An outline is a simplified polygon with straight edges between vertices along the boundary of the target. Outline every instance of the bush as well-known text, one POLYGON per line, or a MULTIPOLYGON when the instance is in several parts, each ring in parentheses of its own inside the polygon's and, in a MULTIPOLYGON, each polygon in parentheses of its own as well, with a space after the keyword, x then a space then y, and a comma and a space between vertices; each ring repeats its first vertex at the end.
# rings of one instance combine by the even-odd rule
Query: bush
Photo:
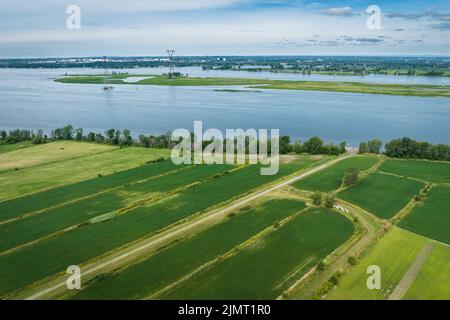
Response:
POLYGON ((322 196, 320 192, 316 192, 312 195, 311 199, 312 197, 313 205, 316 206, 320 206, 322 203, 322 196))
POLYGON ((357 263, 357 259, 355 257, 351 256, 348 258, 348 263, 351 265, 356 265, 357 263))
POLYGON ((320 271, 321 271, 325 270, 327 266, 325 262, 323 260, 319 262, 317 266, 317 270, 320 271))
POLYGON ((347 169, 345 173, 344 172, 343 182, 344 186, 348 186, 355 185, 357 182, 358 184, 359 174, 359 169, 355 167, 350 167, 352 168, 347 169))
POLYGON ((334 208, 335 202, 336 198, 335 200, 335 195, 333 193, 329 193, 326 198, 325 205, 328 208, 334 208))

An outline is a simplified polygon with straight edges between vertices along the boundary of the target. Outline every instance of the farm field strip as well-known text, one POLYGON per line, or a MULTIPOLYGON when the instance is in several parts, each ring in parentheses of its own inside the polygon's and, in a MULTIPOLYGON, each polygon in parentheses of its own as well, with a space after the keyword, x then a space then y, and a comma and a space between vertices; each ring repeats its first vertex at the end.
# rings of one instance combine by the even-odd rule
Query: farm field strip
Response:
POLYGON ((425 185, 420 182, 406 178, 402 178, 394 176, 376 172, 362 179, 357 184, 346 189, 338 193, 338 197, 349 202, 353 203, 383 219, 390 219, 410 202, 420 191, 425 185))
POLYGON ((170 193, 180 192, 182 188, 186 188, 195 183, 201 183, 214 176, 225 172, 231 168, 228 166, 203 166, 201 167, 193 167, 154 179, 123 187, 120 191, 112 191, 84 200, 73 203, 24 219, 4 225, 0 225, 0 236, 3 240, 0 244, 0 255, 5 254, 5 250, 11 249, 17 246, 31 242, 43 237, 55 234, 59 235, 63 231, 68 228, 72 230, 73 228, 89 222, 96 217, 111 213, 122 214, 126 210, 140 206, 151 200, 154 204, 159 199, 163 198, 170 193))
POLYGON ((169 299, 274 299, 281 294, 288 284, 282 282, 295 272, 300 276, 299 268, 303 269, 303 274, 322 258, 333 251, 350 237, 354 230, 352 223, 344 217, 334 211, 326 209, 311 209, 300 214, 293 219, 254 243, 242 248, 234 255, 216 264, 210 269, 185 282, 181 286, 157 298, 169 299))
POLYGON ((36 146, 30 141, 23 141, 25 142, 20 142, 12 144, 8 144, 0 145, 0 154, 8 153, 9 152, 24 149, 29 147, 36 146))
POLYGON ((431 253, 422 268, 420 272, 403 298, 407 300, 449 300, 450 298, 450 274, 448 270, 450 263, 450 247, 448 246, 437 243, 432 243, 433 248, 431 253))
POLYGON ((146 180, 183 169, 183 167, 176 166, 170 161, 167 160, 162 162, 148 164, 124 171, 64 186, 7 201, 0 202, 0 224, 12 219, 35 213, 39 213, 59 206, 92 197, 99 194, 107 192, 116 188, 122 188, 126 185, 146 180))
POLYGON ((0 201, 10 200, 61 186, 95 178, 100 175, 104 176, 140 166, 150 161, 169 156, 169 151, 165 149, 152 149, 133 147, 127 147, 129 148, 115 149, 111 151, 75 159, 71 159, 50 164, 41 165, 36 167, 26 168, 16 171, 10 171, 0 174, 0 187, 3 192, 0 195, 0 201))
POLYGON ((425 238, 394 226, 390 231, 364 253, 357 265, 351 268, 347 273, 343 275, 337 287, 326 296, 326 299, 337 300, 345 299, 354 300, 388 299, 420 252, 429 240, 425 238), (367 268, 373 265, 379 266, 381 273, 381 290, 371 290, 367 288, 367 268))
POLYGON ((96 154, 117 150, 119 148, 113 146, 90 143, 83 143, 71 141, 58 141, 16 150, 5 153, 0 153, 0 174, 6 171, 12 170, 16 170, 48 164, 52 164, 61 161, 80 158, 96 154))
POLYGON ((137 299, 153 294, 206 263, 219 257, 236 246, 250 238, 259 232, 271 226, 277 221, 281 221, 290 215, 305 208, 304 202, 288 199, 269 199, 253 208, 236 212, 237 216, 229 217, 223 222, 173 245, 159 252, 139 263, 135 264, 124 270, 102 277, 100 281, 93 281, 92 285, 87 284, 86 288, 75 295, 73 299, 137 299), (166 270, 171 270, 170 274, 166 270))
POLYGON ((126 214, 101 223, 89 225, 64 234, 64 236, 43 241, 13 253, 0 257, 0 275, 4 284, 0 289, 1 295, 62 271, 69 265, 82 263, 104 254, 111 250, 141 239, 167 227, 220 204, 231 200, 263 185, 317 164, 318 160, 312 160, 307 157, 303 157, 298 161, 281 165, 279 176, 260 176, 259 166, 251 166, 199 185, 193 187, 156 204, 138 208, 130 211, 126 214), (39 265, 39 269, 34 268, 35 263, 39 265))
POLYGON ((388 159, 383 163, 379 169, 379 171, 395 174, 402 176, 406 176, 430 182, 439 183, 450 183, 450 164, 443 162, 435 162, 420 160, 406 160, 388 159))
POLYGON ((414 261, 390 296, 388 300, 401 300, 410 287, 412 283, 420 272, 424 264, 431 252, 433 248, 431 243, 427 243, 420 252, 417 256, 415 261, 414 261))
POLYGON ((369 170, 381 160, 374 156, 358 156, 356 157, 350 158, 340 162, 322 171, 304 179, 294 184, 295 187, 299 189, 304 189, 314 191, 329 192, 338 189, 341 185, 343 176, 346 170, 351 167, 357 167, 361 171, 369 170))
POLYGON ((450 245, 450 188, 443 186, 433 186, 426 195, 426 197, 423 202, 417 203, 414 207, 397 225, 400 227, 416 233, 444 243, 450 245))

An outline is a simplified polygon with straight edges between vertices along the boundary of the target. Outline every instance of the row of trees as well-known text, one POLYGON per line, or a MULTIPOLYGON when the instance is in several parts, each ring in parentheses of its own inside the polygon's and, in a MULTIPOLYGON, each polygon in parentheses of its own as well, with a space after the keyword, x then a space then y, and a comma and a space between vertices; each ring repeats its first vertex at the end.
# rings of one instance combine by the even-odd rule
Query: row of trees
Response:
POLYGON ((407 137, 393 140, 386 144, 385 148, 385 152, 387 156, 397 158, 411 158, 418 159, 439 160, 450 161, 450 145, 438 144, 437 145, 425 142, 419 142, 407 137))
MULTIPOLYGON (((48 141, 61 140, 69 140, 93 142, 122 146, 137 146, 149 148, 170 148, 176 144, 171 141, 171 133, 167 133, 159 136, 149 135, 139 135, 137 139, 133 139, 130 130, 126 129, 123 130, 113 129, 106 130, 103 134, 91 132, 84 134, 83 128, 74 128, 71 124, 63 127, 52 130, 48 136, 41 130, 34 131, 18 129, 10 131, 0 130, 0 144, 10 144, 25 141, 31 141, 36 144, 45 143, 48 141)), ((426 142, 419 142, 407 137, 392 140, 385 145, 385 154, 390 157, 399 158, 407 158, 450 161, 450 146, 442 144, 433 144, 426 142)), ((303 142, 298 140, 291 144, 290 136, 282 136, 280 139, 280 154, 296 153, 323 154, 338 155, 346 152, 346 141, 337 145, 332 143, 325 144, 321 138, 317 137, 313 137, 303 142)), ((382 141, 377 139, 362 142, 359 147, 359 153, 369 153, 380 154, 382 151, 382 141)), ((208 143, 209 142, 205 142, 205 147, 208 143)), ((270 152, 270 145, 268 149, 270 152)))

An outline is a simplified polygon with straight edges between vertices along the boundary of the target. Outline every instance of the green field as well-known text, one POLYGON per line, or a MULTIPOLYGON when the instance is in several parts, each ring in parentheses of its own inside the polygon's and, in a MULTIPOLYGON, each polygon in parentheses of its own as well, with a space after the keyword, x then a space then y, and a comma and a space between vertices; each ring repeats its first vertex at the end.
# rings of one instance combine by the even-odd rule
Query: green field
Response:
POLYGON ((235 255, 225 259, 206 271, 188 280, 179 287, 157 298, 168 299, 275 299, 292 284, 293 278, 298 279, 320 260, 330 253, 349 238, 354 230, 352 223, 336 212, 326 209, 311 209, 299 215, 293 220, 247 246, 239 249, 235 255))
POLYGON ((380 166, 379 170, 382 171, 399 175, 411 177, 419 179, 430 182, 443 183, 450 183, 450 163, 441 162, 437 162, 414 160, 395 160, 389 159, 380 166))
POLYGON ((73 299, 135 299, 144 298, 157 292, 210 261, 215 259, 265 229, 271 226, 277 221, 281 221, 290 215, 296 213, 305 208, 305 204, 296 200, 280 199, 272 199, 250 209, 239 211, 237 216, 227 218, 224 222, 193 236, 162 251, 149 258, 122 271, 105 277, 100 281, 94 283, 75 295, 73 299))
POLYGON ((25 142, 20 142, 12 144, 7 144, 1 145, 0 143, 0 155, 4 153, 14 151, 19 150, 33 146, 35 145, 30 141, 23 141, 25 142))
POLYGON ((376 156, 359 156, 343 160, 328 168, 306 178, 292 185, 300 189, 314 191, 329 192, 337 189, 341 186, 343 177, 346 170, 351 167, 355 167, 362 171, 364 171, 374 166, 379 160, 376 156))
POLYGON ((418 203, 407 216, 400 221, 399 226, 414 232, 442 242, 450 245, 450 188, 441 186, 436 186, 429 191, 424 202, 425 203, 418 203))
POLYGON ((116 212, 120 209, 131 205, 143 199, 150 198, 160 197, 166 192, 194 183, 199 183, 206 179, 212 179, 215 175, 223 173, 231 168, 231 166, 212 166, 202 165, 200 166, 194 166, 152 179, 145 181, 129 185, 125 185, 117 190, 107 192, 52 209, 46 210, 36 215, 3 225, 0 225, 0 236, 3 240, 0 244, 0 252, 37 239, 56 232, 62 231, 66 228, 88 221, 98 216, 116 212))
POLYGON ((386 219, 390 219, 409 203, 413 198, 425 185, 419 181, 378 173, 374 173, 363 179, 356 185, 339 192, 338 197, 357 205, 380 218, 386 219))
MULTIPOLYGON (((133 75, 118 75, 108 76, 110 83, 115 84, 152 85, 177 86, 213 86, 236 85, 243 85, 254 86, 250 88, 261 89, 298 90, 329 91, 374 94, 403 95, 410 96, 435 96, 450 97, 450 86, 432 85, 400 84, 389 84, 350 82, 308 81, 293 81, 258 79, 234 78, 206 77, 179 77, 174 79, 170 79, 166 76, 158 75, 133 75), (148 77, 148 78, 137 82, 129 83, 123 80, 128 77, 148 77)), ((69 76, 54 80, 61 83, 82 84, 104 84, 104 77, 97 75, 84 75, 82 76, 69 76)))
POLYGON ((427 239, 410 232, 395 227, 372 247, 368 251, 355 267, 342 277, 338 286, 326 296, 327 299, 338 300, 362 300, 387 299, 401 280, 408 269, 427 242, 427 239), (369 290, 367 287, 367 280, 370 274, 367 274, 367 268, 373 265, 379 266, 381 273, 381 290, 369 290))
POLYGON ((59 142, 54 142, 21 149, 0 154, 0 172, 4 171, 22 169, 27 167, 31 167, 61 161, 95 154, 113 150, 115 147, 105 145, 90 143, 82 143, 70 141, 57 141, 59 142))
POLYGON ((147 203, 102 223, 88 224, 57 237, 47 239, 0 257, 0 277, 2 285, 0 289, 0 295, 61 271, 69 265, 82 263, 130 242, 141 238, 202 211, 246 193, 265 184, 300 170, 317 164, 326 159, 318 160, 312 157, 304 156, 295 161, 287 163, 281 165, 279 174, 275 176, 261 176, 259 166, 249 166, 237 171, 218 177, 204 183, 192 186, 160 201, 147 203))
POLYGON ((419 274, 410 287, 405 296, 404 299, 413 300, 450 300, 450 274, 449 270, 450 262, 450 247, 438 244, 433 244, 432 252, 423 266, 419 274))
MULTIPOLYGON (((169 157, 170 150, 158 149, 137 148, 131 147, 130 148, 116 149, 111 151, 79 158, 62 161, 36 167, 25 168, 17 171, 11 171, 0 173, 0 201, 22 196, 43 190, 94 178, 100 174, 105 175, 139 166, 147 162, 164 156, 169 157)), ((32 147, 28 150, 31 150, 36 147, 32 147)))
POLYGON ((55 206, 66 204, 85 198, 94 196, 95 194, 117 188, 123 187, 130 183, 147 179, 160 175, 164 175, 182 169, 174 164, 169 160, 157 163, 148 164, 119 172, 115 174, 107 175, 64 186, 58 187, 45 191, 38 192, 30 195, 0 202, 0 222, 21 216, 30 213, 43 210, 47 210, 55 206))

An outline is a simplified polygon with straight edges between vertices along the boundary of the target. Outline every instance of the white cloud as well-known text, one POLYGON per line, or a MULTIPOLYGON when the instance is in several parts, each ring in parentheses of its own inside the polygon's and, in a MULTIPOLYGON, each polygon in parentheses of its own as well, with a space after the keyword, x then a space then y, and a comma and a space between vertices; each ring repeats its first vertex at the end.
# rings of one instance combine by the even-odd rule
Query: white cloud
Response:
POLYGON ((323 14, 331 16, 352 16, 352 8, 350 7, 341 7, 339 8, 334 8, 324 9, 320 11, 323 14))

